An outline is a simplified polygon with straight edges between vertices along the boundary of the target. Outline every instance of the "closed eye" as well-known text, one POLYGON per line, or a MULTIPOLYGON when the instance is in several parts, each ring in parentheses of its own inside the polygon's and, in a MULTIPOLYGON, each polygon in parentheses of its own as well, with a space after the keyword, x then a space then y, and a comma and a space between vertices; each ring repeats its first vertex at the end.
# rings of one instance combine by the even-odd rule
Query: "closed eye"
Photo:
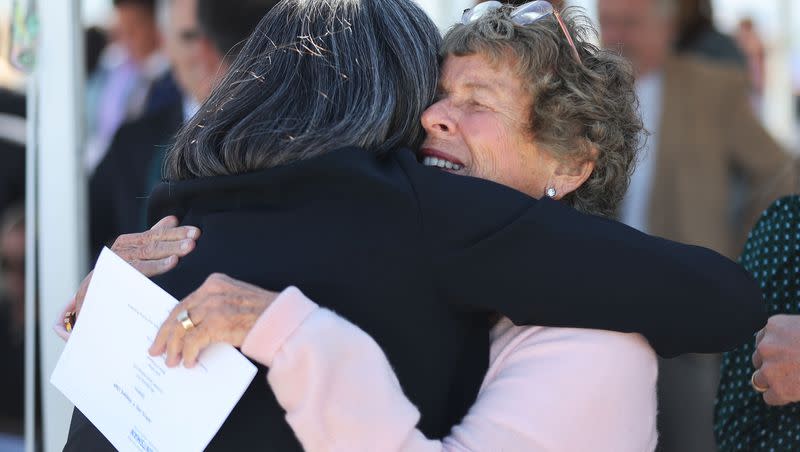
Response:
POLYGON ((465 105, 474 110, 490 110, 490 108, 484 104, 474 99, 470 99, 465 102, 465 105))

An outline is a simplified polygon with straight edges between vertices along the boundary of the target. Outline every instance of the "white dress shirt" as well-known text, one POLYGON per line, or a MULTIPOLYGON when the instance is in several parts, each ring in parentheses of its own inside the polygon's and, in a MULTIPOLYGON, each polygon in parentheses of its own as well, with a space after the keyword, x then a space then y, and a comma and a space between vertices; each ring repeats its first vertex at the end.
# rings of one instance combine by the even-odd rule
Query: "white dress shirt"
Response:
POLYGON ((653 73, 640 78, 636 82, 636 91, 640 104, 640 112, 646 132, 643 138, 644 144, 638 157, 636 169, 631 179, 630 185, 621 207, 621 220, 628 225, 644 232, 648 231, 648 218, 653 181, 655 173, 656 157, 662 106, 663 78, 661 73, 653 73))

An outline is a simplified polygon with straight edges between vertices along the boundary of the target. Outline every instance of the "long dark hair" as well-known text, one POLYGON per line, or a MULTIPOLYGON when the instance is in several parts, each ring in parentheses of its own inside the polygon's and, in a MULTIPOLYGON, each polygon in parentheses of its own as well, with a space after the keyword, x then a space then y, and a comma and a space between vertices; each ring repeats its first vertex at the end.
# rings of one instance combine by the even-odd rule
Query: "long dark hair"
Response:
POLYGON ((420 121, 421 114, 434 98, 438 74, 437 54, 440 43, 440 34, 428 16, 412 0, 285 0, 274 7, 261 21, 232 64, 228 72, 195 117, 184 126, 167 158, 166 169, 170 181, 249 172, 312 157, 345 146, 357 146, 381 153, 402 146, 417 147, 424 136, 420 121))

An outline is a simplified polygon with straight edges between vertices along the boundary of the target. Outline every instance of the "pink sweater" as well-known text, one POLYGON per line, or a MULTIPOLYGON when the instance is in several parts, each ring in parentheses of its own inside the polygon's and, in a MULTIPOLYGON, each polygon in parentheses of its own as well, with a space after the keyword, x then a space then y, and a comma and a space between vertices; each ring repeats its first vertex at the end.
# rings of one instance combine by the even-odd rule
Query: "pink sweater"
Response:
MULTIPOLYGON (((263 314, 243 343, 242 352, 270 368, 267 378, 294 431, 306 451, 387 452, 471 451, 534 452, 547 451, 642 452, 653 451, 656 445, 656 396, 657 360, 642 336, 602 331, 535 327, 517 327, 505 318, 493 329, 490 365, 476 401, 464 419, 441 441, 428 439, 415 427, 421 414, 406 397, 386 357, 374 340, 359 328, 309 300, 296 288, 287 288, 263 314)), ((60 320, 55 325, 56 332, 66 340, 69 336, 60 320)))
POLYGON ((416 427, 420 413, 406 397, 385 355, 371 337, 352 324, 309 300, 297 288, 289 288, 266 310, 243 343, 242 352, 270 368, 267 378, 293 429, 306 451, 420 451, 577 451, 642 452, 656 449, 656 399, 657 359, 642 336, 602 331, 536 327, 517 327, 505 318, 493 329, 490 365, 477 399, 465 418, 441 441, 427 439, 416 427))

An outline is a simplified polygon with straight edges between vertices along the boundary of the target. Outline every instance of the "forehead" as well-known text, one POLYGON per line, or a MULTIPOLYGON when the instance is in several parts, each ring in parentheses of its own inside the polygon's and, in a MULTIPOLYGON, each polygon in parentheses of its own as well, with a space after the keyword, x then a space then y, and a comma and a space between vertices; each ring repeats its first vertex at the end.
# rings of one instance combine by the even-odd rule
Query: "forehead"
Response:
POLYGON ((172 0, 169 8, 169 16, 173 24, 178 24, 182 25, 189 24, 195 24, 197 21, 197 0, 172 0))
POLYGON ((515 72, 514 62, 503 58, 496 62, 480 53, 466 56, 449 56, 445 59, 442 69, 440 83, 441 87, 448 90, 461 89, 466 89, 490 91, 499 94, 514 94, 523 89, 522 82, 515 72))
POLYGON ((129 4, 125 3, 115 7, 114 13, 115 12, 117 20, 121 22, 134 21, 150 21, 154 19, 154 11, 146 7, 134 4, 129 4))
POLYGON ((598 13, 602 16, 622 16, 627 17, 643 15, 651 11, 655 0, 597 0, 598 13))

